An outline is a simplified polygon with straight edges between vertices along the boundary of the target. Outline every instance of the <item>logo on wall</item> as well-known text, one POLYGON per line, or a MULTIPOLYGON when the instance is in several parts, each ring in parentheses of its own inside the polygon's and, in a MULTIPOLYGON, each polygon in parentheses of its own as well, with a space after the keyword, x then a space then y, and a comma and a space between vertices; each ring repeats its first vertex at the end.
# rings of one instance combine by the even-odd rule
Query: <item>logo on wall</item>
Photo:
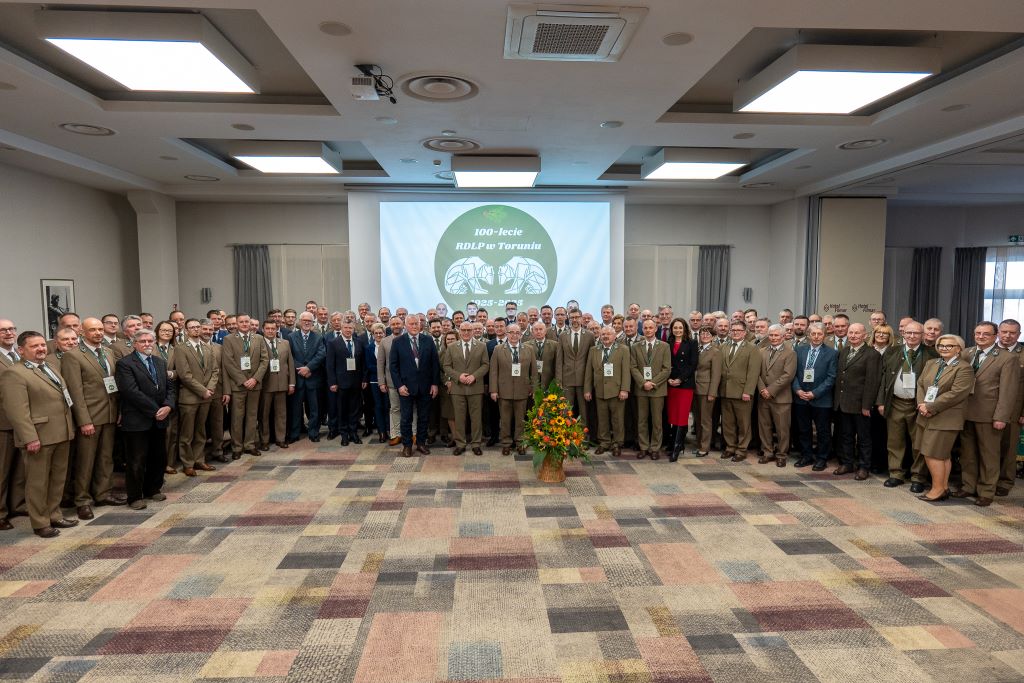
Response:
POLYGON ((554 287, 557 275, 557 255, 548 232, 534 217, 522 210, 505 205, 488 205, 469 210, 455 219, 442 235, 435 256, 435 278, 446 302, 454 311, 472 299, 484 307, 503 306, 506 301, 516 301, 521 309, 545 304, 554 287))

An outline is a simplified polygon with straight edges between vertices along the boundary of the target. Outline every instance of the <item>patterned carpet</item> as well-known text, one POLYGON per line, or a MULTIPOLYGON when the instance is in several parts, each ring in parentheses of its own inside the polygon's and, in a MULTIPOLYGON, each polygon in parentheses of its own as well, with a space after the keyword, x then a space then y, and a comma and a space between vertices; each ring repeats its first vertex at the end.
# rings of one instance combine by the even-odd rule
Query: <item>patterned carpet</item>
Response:
POLYGON ((370 683, 497 680, 524 683, 694 683, 700 681, 985 681, 1024 681, 1024 513, 1020 489, 986 510, 961 501, 929 506, 902 489, 785 468, 688 457, 678 463, 599 459, 592 467, 572 466, 564 486, 537 483, 527 457, 505 458, 488 449, 483 457, 438 455, 406 460, 380 445, 340 448, 336 441, 248 457, 200 478, 170 477, 166 503, 152 503, 145 512, 100 507, 96 519, 49 541, 30 535, 26 518, 15 519, 17 530, 0 533, 0 681, 350 681, 370 683))

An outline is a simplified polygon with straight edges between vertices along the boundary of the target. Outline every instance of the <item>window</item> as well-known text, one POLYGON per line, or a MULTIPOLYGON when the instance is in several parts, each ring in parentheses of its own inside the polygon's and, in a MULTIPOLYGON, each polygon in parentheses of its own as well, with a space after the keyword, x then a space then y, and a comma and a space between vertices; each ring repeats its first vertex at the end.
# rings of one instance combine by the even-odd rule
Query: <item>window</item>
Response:
POLYGON ((269 245, 274 306, 282 308, 291 307, 301 311, 305 300, 313 299, 325 306, 331 311, 344 311, 350 308, 350 294, 348 245, 269 245))
POLYGON ((987 250, 984 286, 984 319, 997 322, 1009 318, 1020 320, 1024 319, 1024 247, 994 247, 987 250))

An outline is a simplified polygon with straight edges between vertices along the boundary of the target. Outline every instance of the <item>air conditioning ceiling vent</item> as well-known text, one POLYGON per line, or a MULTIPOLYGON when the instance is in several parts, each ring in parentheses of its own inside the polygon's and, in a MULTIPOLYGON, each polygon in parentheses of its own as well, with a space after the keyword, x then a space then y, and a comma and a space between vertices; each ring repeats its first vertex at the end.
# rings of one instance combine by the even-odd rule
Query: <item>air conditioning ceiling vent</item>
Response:
POLYGON ((620 59, 639 23, 647 13, 647 8, 564 5, 516 4, 508 6, 504 55, 506 59, 517 59, 559 61, 585 61, 614 62, 620 59))

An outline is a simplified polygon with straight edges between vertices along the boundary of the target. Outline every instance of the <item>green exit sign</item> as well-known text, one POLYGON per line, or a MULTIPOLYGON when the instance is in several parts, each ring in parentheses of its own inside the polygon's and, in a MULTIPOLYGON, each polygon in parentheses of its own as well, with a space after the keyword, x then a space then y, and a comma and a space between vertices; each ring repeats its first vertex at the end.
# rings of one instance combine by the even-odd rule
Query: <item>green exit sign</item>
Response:
POLYGON ((1008 239, 1009 243, 1018 244, 1024 244, 1024 235, 1009 235, 1008 239))

